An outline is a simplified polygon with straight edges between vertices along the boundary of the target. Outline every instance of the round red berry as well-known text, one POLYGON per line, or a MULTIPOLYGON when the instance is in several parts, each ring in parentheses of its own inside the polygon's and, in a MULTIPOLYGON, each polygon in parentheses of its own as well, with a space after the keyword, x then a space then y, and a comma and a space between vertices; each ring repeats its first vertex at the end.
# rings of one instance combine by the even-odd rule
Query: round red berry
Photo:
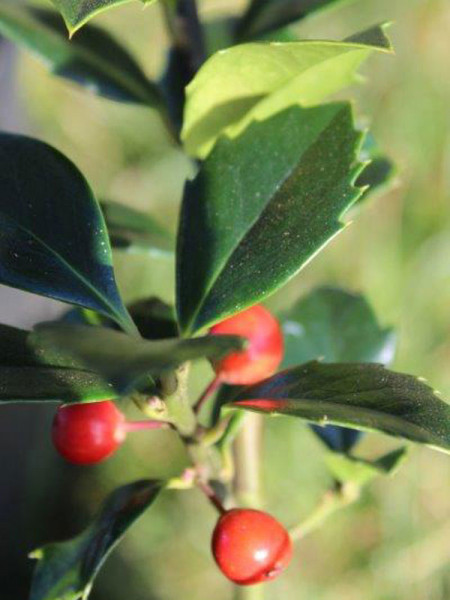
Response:
POLYGON ((67 405, 59 407, 54 419, 52 429, 52 440, 59 453, 68 461, 75 464, 84 465, 95 464, 111 456, 125 439, 126 435, 124 415, 120 412, 111 400, 91 403, 67 405))
POLYGON ((219 567, 226 577, 235 583, 241 585, 249 585, 271 580, 287 567, 292 557, 292 542, 287 531, 276 519, 264 512, 251 509, 233 509, 226 512, 219 518, 213 534, 212 543, 212 552, 219 567))
POLYGON ((219 323, 211 328, 210 333, 214 335, 235 335, 247 338, 248 344, 245 350, 231 353, 221 360, 213 363, 216 373, 224 383, 247 385, 255 383, 274 374, 283 359, 284 349, 284 344, 282 332, 279 323, 267 309, 260 305, 256 305, 219 323))

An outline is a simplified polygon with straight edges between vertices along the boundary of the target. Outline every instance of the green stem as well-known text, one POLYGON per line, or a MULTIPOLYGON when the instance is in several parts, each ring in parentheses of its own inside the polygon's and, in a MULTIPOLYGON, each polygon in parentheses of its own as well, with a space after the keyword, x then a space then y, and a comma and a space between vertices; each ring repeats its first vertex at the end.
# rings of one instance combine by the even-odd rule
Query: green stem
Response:
MULTIPOLYGON (((234 461, 235 469, 234 492, 238 504, 254 508, 260 508, 262 504, 262 488, 261 461, 263 438, 263 417, 254 413, 250 413, 245 416, 245 420, 234 442, 234 461)), ((253 586, 235 586, 234 600, 264 600, 264 584, 253 586)))
POLYGON ((174 373, 170 373, 166 382, 162 376, 161 379, 162 386, 171 389, 169 393, 165 394, 163 389, 162 393, 162 397, 166 405, 170 422, 172 422, 182 437, 188 438, 194 435, 197 425, 197 421, 193 410, 190 404, 188 394, 188 387, 189 363, 184 363, 174 373))
POLYGON ((297 541, 305 537, 320 527, 331 515, 355 502, 359 498, 360 490, 356 485, 349 483, 337 484, 334 488, 327 491, 318 505, 308 517, 298 525, 289 531, 290 535, 293 541, 297 541))

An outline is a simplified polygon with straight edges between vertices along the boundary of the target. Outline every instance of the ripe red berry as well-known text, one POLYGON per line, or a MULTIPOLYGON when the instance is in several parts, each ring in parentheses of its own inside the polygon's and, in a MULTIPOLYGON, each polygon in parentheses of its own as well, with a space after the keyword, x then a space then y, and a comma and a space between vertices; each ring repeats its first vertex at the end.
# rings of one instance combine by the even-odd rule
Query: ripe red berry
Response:
POLYGON ((52 440, 59 453, 68 461, 75 464, 84 465, 95 464, 107 458, 114 453, 126 437, 125 418, 112 401, 103 401, 91 403, 67 405, 59 407, 54 419, 52 429, 52 440))
POLYGON ((219 567, 227 578, 240 585, 249 585, 271 580, 287 567, 292 557, 292 542, 287 531, 276 519, 264 512, 251 509, 233 509, 226 512, 219 518, 213 534, 212 543, 212 552, 219 567))
POLYGON ((256 305, 219 323, 211 328, 210 333, 214 335, 237 335, 248 339, 248 344, 245 350, 231 353, 221 360, 213 363, 214 368, 221 381, 226 383, 247 385, 252 384, 272 375, 277 369, 283 358, 284 346, 282 331, 278 322, 267 309, 260 305, 256 305))

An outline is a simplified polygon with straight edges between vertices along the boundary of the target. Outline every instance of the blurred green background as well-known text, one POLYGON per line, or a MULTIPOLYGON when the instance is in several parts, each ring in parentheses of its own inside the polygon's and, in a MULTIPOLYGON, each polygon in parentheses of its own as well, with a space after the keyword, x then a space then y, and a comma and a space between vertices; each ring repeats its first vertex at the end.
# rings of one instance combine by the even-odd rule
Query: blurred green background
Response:
MULTIPOLYGON (((274 309, 285 307, 316 284, 333 283, 366 294, 383 324, 397 327, 400 343, 394 368, 426 377, 446 398, 450 397, 450 55, 450 3, 446 0, 358 0, 332 12, 320 14, 295 28, 299 37, 339 39, 381 21, 394 21, 390 31, 397 52, 395 57, 376 56, 364 67, 367 83, 346 93, 356 99, 361 125, 370 125, 383 151, 393 158, 399 169, 393 189, 367 202, 361 211, 352 215, 353 224, 269 303, 274 309)), ((330 600, 450 600, 450 458, 431 450, 414 448, 409 461, 394 479, 376 481, 365 492, 361 501, 330 521, 298 546, 290 572, 266 588, 266 598, 330 600)), ((36 134, 66 153, 84 172, 99 197, 124 202, 149 212, 174 231, 184 180, 192 169, 184 156, 170 144, 158 116, 147 109, 115 104, 92 96, 48 75, 42 64, 4 44, 0 48, 0 127, 36 134)), ((107 464, 85 470, 62 464, 49 443, 49 428, 54 408, 5 407, 0 418, 0 446, 2 469, 0 500, 0 599, 26 599, 31 566, 25 554, 41 542, 68 537, 82 528, 100 501, 115 486, 139 477, 176 475, 185 463, 182 451, 171 433, 135 434, 107 464)), ((214 567, 208 546, 216 515, 198 492, 166 493, 122 542, 99 577, 92 600, 173 600, 177 598, 226 600, 233 598, 233 589, 214 567)), ((323 461, 323 447, 308 429, 294 419, 269 420, 264 440, 265 506, 287 525, 306 515, 330 483, 323 461)), ((149 74, 160 75, 168 43, 157 4, 144 10, 135 1, 95 19, 128 46, 149 74)), ((170 301, 173 297, 173 266, 170 260, 158 255, 116 254, 117 279, 128 301, 155 293, 170 301)), ((58 304, 2 289, 2 321, 26 326, 60 311, 58 304)), ((200 0, 202 16, 208 21, 241 10, 246 2, 234 0, 200 0)), ((397 444, 385 437, 370 435, 360 445, 360 455, 372 457, 397 444)), ((198 390, 210 368, 201 364, 193 387, 198 390)))

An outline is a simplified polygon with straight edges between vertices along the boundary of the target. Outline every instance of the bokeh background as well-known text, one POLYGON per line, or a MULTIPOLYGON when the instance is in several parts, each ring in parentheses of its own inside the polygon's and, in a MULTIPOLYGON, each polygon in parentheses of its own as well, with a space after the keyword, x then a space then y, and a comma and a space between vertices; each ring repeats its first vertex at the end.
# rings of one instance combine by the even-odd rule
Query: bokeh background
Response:
MULTIPOLYGON (((446 398, 450 397, 450 113, 450 3, 446 0, 358 0, 331 13, 323 13, 294 28, 301 38, 341 38, 380 21, 394 21, 391 31, 396 57, 376 56, 363 68, 368 81, 347 93, 357 100, 361 124, 370 124, 383 150, 393 158, 399 169, 392 189, 367 202, 352 223, 328 248, 270 302, 273 308, 283 308, 317 284, 332 283, 366 294, 383 324, 397 328, 400 342, 394 368, 426 377, 446 398)), ((339 514, 299 546, 289 573, 267 587, 266 598, 336 600, 450 600, 450 458, 431 450, 414 448, 410 459, 394 479, 373 482, 356 505, 339 514)), ((192 167, 170 143, 157 115, 147 109, 121 105, 97 98, 50 76, 42 65, 3 41, 0 46, 0 127, 5 130, 32 133, 65 152, 85 174, 99 197, 127 203, 146 211, 174 231, 184 181, 192 167)), ((176 475, 184 465, 184 454, 171 433, 132 435, 123 448, 103 466, 85 469, 67 466, 55 455, 48 437, 54 407, 8 406, 0 410, 0 599, 26 600, 32 565, 25 554, 43 542, 72 536, 84 526, 104 496, 117 485, 140 477, 176 475)), ((214 567, 208 545, 216 514, 197 492, 166 493, 129 533, 98 578, 92 600, 198 600, 234 598, 232 589, 214 567)), ((296 420, 276 419, 267 424, 264 450, 265 506, 288 525, 306 515, 329 484, 321 443, 296 420)), ((158 77, 164 65, 167 40, 158 5, 145 9, 132 2, 98 17, 96 22, 112 31, 135 55, 148 73, 158 77)), ((156 293, 167 300, 173 299, 173 266, 169 258, 151 254, 115 255, 118 280, 127 301, 156 293)), ((1 287, 0 292, 0 321, 26 327, 61 313, 61 304, 1 287)), ((206 21, 243 9, 244 0, 204 0, 199 4, 206 21)), ((396 445, 384 436, 369 435, 358 448, 361 455, 371 457, 396 445)), ((201 387, 201 378, 209 376, 207 365, 200 366, 194 387, 201 387)))

